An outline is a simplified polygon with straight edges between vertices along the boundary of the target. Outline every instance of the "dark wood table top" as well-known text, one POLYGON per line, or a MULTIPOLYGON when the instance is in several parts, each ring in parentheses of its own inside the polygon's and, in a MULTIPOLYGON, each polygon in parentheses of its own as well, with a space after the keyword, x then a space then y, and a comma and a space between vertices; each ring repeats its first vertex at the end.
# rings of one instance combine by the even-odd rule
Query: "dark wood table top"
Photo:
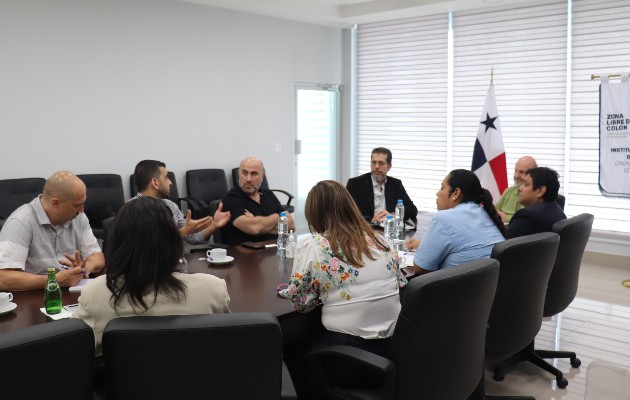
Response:
MULTIPOLYGON (((219 266, 210 264, 205 258, 205 253, 198 252, 187 255, 188 268, 191 273, 208 273, 226 280, 228 292, 230 296, 230 311, 235 312, 271 312, 280 319, 293 313, 292 304, 287 300, 276 296, 276 288, 278 284, 288 282, 292 268, 292 259, 280 259, 276 254, 276 248, 256 250, 248 249, 241 246, 228 247, 227 255, 234 257, 234 261, 226 265, 219 266)), ((13 292, 14 297, 13 302, 17 304, 17 308, 10 313, 0 316, 0 333, 12 331, 47 322, 48 318, 39 311, 43 305, 43 289, 18 292, 13 292)), ((79 293, 70 293, 67 288, 63 288, 63 304, 73 304, 78 302, 79 293)))
MULTIPOLYGON (((291 318, 304 321, 295 315, 292 305, 288 300, 276 296, 276 288, 279 284, 288 282, 292 268, 293 259, 280 259, 276 254, 276 248, 255 250, 239 246, 228 247, 227 254, 234 257, 234 261, 226 265, 213 265, 206 261, 205 252, 197 252, 187 255, 188 268, 191 273, 208 273, 226 280, 228 292, 230 296, 230 311, 235 312, 271 312, 281 321, 291 318)), ((47 322, 48 318, 39 311, 43 305, 43 289, 18 292, 13 292, 14 297, 13 302, 17 304, 17 308, 7 314, 0 316, 0 333, 12 331, 47 322)), ((418 213, 418 231, 406 232, 406 238, 417 237, 421 239, 433 213, 418 213)), ((63 288, 63 304, 73 304, 78 302, 79 293, 70 293, 67 288, 63 288)), ((270 241, 264 243, 274 243, 270 241)))

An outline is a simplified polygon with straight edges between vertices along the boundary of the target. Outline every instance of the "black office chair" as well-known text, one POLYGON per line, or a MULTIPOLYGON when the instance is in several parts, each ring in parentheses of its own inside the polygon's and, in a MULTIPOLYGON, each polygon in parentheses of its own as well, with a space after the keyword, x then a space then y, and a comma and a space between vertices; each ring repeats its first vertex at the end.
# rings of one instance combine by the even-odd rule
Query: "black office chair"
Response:
POLYGON ((102 221, 103 239, 102 245, 101 247, 104 254, 106 255, 107 248, 108 244, 109 234, 114 218, 113 216, 102 221))
MULTIPOLYGON (((560 313, 568 307, 576 296, 582 257, 591 232, 594 216, 590 214, 585 213, 574 217, 556 222, 552 227, 552 231, 560 235, 560 243, 556 260, 547 285, 543 317, 551 317, 560 313)), ((575 352, 563 351, 541 350, 536 349, 535 354, 541 358, 569 358, 571 366, 576 368, 582 364, 575 352)), ((566 382, 561 372, 549 364, 543 361, 546 364, 540 367, 555 374, 558 381, 566 382)))
MULTIPOLYGON (((287 197, 287 200, 285 204, 281 204, 284 210, 289 213, 294 213, 294 206, 291 205, 291 202, 294 198, 294 196, 288 192, 284 190, 278 189, 269 189, 269 185, 267 179, 266 172, 263 177, 263 181, 261 184, 261 188, 269 190, 273 192, 281 193, 287 197)), ((239 187, 239 168, 232 168, 232 177, 233 187, 239 187)))
MULTIPOLYGON (((523 361, 529 361, 541 367, 547 363, 534 353, 534 340, 542 325, 543 311, 547 286, 556 257, 560 240, 558 234, 545 232, 511 239, 495 245, 491 256, 501 264, 498 284, 488 323, 488 329, 486 337, 486 349, 489 365, 493 365, 494 373, 493 378, 498 381, 503 380, 507 369, 523 361)), ((566 387, 566 380, 558 379, 558 387, 566 387)))
MULTIPOLYGON (((167 174, 172 184, 170 190, 169 196, 170 200, 174 202, 181 208, 181 201, 186 199, 180 199, 179 194, 178 188, 175 176, 172 171, 168 171, 167 174)), ((131 173, 129 183, 130 181, 130 197, 133 198, 138 194, 138 190, 134 174, 131 173)))
POLYGON ((499 263, 495 260, 485 258, 456 267, 437 271, 412 279, 404 290, 401 309, 392 340, 391 360, 360 349, 347 346, 332 346, 313 351, 309 356, 314 362, 316 379, 326 399, 379 399, 394 400, 417 399, 466 399, 478 386, 483 376, 484 346, 488 317, 494 296, 499 272, 499 263), (351 373, 356 365, 378 372, 383 376, 383 385, 375 387, 367 382, 362 387, 348 386, 332 382, 327 378, 325 366, 329 363, 343 363, 347 373, 351 373))
POLYGON ((1 391, 3 399, 41 399, 60 400, 77 399, 92 400, 94 395, 94 336, 91 328, 80 319, 63 319, 33 326, 20 330, 0 334, 0 376, 2 380, 1 391))
POLYGON ((290 376, 282 360, 282 340, 280 327, 276 317, 269 313, 234 313, 195 315, 150 317, 127 317, 114 319, 108 323, 103 333, 103 359, 105 367, 106 398, 119 400, 132 399, 250 399, 293 399, 297 398, 290 376))
POLYGON ((0 229, 1 229, 5 221, 10 215, 14 211, 21 206, 30 202, 36 197, 43 192, 43 188, 46 181, 44 178, 24 178, 22 179, 16 179, 0 180, 0 229))
POLYGON ((564 210, 565 204, 565 196, 558 194, 556 201, 560 207, 564 210))
POLYGON ((95 236, 99 239, 105 239, 102 227, 103 220, 112 217, 123 205, 125 201, 124 196, 124 192, 120 175, 112 174, 83 174, 77 176, 83 181, 87 189, 87 199, 84 207, 84 211, 89 220, 95 236))
POLYGON ((186 172, 186 180, 188 195, 187 201, 192 212, 192 218, 197 219, 209 215, 209 204, 214 200, 221 199, 228 193, 228 186, 225 171, 221 169, 199 169, 197 170, 190 170, 186 172))

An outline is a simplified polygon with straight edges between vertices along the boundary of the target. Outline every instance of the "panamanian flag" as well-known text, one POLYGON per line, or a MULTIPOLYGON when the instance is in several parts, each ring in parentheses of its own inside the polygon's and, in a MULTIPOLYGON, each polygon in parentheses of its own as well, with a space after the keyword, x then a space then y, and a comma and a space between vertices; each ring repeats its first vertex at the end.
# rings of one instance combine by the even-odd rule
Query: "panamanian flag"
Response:
POLYGON ((481 182, 482 187, 487 188, 492 195, 495 204, 508 185, 506 161, 505 151, 501 133, 500 123, 495 99, 494 86, 491 82, 488 90, 484 107, 480 121, 478 131, 477 138, 475 143, 471 170, 477 175, 481 182))

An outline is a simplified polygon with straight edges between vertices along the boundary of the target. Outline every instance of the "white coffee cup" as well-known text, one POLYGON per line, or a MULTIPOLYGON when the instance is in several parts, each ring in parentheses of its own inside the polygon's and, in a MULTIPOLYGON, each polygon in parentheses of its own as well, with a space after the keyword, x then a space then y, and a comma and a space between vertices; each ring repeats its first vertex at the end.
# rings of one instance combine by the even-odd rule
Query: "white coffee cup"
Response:
POLYGON ((215 249, 208 250, 207 253, 207 257, 212 259, 212 261, 217 262, 222 262, 226 260, 227 255, 227 251, 226 249, 218 248, 213 248, 215 249))
POLYGON ((10 302, 13 300, 13 294, 10 292, 0 292, 0 309, 2 309, 8 307, 10 302))

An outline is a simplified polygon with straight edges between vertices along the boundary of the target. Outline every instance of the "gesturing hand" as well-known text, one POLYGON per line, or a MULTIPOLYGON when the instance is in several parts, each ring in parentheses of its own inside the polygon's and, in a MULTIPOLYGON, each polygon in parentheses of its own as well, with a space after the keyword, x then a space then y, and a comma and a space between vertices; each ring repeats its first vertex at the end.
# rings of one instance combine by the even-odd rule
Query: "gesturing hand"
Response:
POLYGON ((61 259, 60 258, 59 263, 66 266, 70 268, 77 268, 77 267, 82 269, 85 268, 86 260, 81 258, 80 252, 76 251, 75 252, 74 257, 69 255, 68 253, 64 253, 65 258, 67 259, 61 259))
POLYGON ((223 204, 220 202, 216 211, 214 215, 214 224, 215 228, 219 228, 225 226, 229 221, 231 217, 231 215, 229 211, 225 212, 222 211, 223 204))
POLYGON ((186 220, 184 226, 180 230, 183 237, 196 233, 205 229, 211 225, 213 221, 213 219, 210 215, 203 218, 195 220, 192 219, 192 215, 191 210, 187 210, 186 220))

